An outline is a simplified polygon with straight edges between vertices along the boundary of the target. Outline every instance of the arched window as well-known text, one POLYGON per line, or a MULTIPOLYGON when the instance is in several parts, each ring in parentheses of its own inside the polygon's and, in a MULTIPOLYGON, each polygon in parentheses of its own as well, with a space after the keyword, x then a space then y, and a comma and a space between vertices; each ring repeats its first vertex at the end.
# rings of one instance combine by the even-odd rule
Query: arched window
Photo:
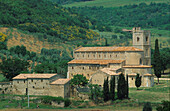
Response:
POLYGON ((140 65, 142 65, 142 59, 140 57, 140 65))
POLYGON ((137 38, 137 42, 139 42, 140 38, 138 36, 137 38))

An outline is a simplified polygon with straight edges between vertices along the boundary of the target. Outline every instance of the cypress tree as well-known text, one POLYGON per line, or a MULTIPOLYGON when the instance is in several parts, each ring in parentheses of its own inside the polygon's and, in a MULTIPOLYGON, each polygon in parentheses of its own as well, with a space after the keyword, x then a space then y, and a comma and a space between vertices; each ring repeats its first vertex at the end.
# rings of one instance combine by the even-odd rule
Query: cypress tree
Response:
POLYGON ((109 46, 108 41, 107 43, 107 38, 105 38, 105 46, 109 46))
POLYGON ((135 84, 137 88, 138 91, 138 87, 142 86, 141 85, 141 75, 140 77, 138 73, 136 76, 135 84))
POLYGON ((108 101, 109 99, 109 91, 108 80, 108 76, 106 80, 104 80, 103 91, 103 93, 104 101, 108 101))
POLYGON ((155 48, 153 62, 154 68, 154 72, 158 79, 158 85, 159 83, 159 79, 161 76, 161 66, 162 68, 161 64, 161 60, 160 56, 158 43, 158 39, 156 39, 155 42, 155 48))
POLYGON ((148 102, 144 104, 143 111, 152 111, 152 107, 150 103, 151 102, 148 102))
POLYGON ((127 99, 128 98, 129 98, 128 94, 129 96, 129 90, 128 79, 128 75, 125 77, 127 78, 126 81, 126 95, 125 93, 127 99))
POLYGON ((120 74, 119 77, 118 82, 117 93, 118 99, 124 99, 125 98, 126 90, 126 85, 125 78, 123 74, 120 74))
POLYGON ((111 79, 110 84, 110 96, 111 100, 114 100, 115 98, 115 77, 114 75, 111 79))

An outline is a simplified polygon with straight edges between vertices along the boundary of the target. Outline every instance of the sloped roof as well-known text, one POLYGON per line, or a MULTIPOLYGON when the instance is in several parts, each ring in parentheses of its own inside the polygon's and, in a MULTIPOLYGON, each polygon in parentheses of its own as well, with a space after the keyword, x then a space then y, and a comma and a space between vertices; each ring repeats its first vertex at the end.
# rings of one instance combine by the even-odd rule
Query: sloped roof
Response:
POLYGON ((114 69, 108 68, 104 68, 99 70, 110 75, 120 75, 122 73, 120 72, 116 73, 112 71, 114 69))
MULTIPOLYGON (((134 73, 132 74, 128 74, 128 76, 136 76, 138 74, 134 73)), ((153 76, 155 75, 151 74, 147 73, 149 74, 144 74, 144 76, 153 76)))
POLYGON ((130 66, 123 66, 123 68, 151 68, 153 66, 145 65, 134 65, 130 66))
POLYGON ((77 49, 76 48, 75 52, 108 52, 121 51, 142 51, 144 50, 133 47, 81 47, 77 49))
POLYGON ((58 80, 54 81, 51 83, 52 85, 57 84, 65 84, 71 80, 69 79, 56 79, 58 80))
POLYGON ((128 76, 136 76, 138 74, 134 73, 132 74, 128 74, 128 76))
POLYGON ((79 60, 75 59, 67 63, 70 64, 95 64, 106 65, 110 63, 121 63, 125 60, 79 60))
POLYGON ((16 76, 12 79, 21 79, 34 78, 45 78, 43 79, 47 78, 48 79, 58 74, 20 74, 16 76))
POLYGON ((155 75, 151 74, 147 73, 149 74, 144 74, 144 76, 153 76, 155 75))

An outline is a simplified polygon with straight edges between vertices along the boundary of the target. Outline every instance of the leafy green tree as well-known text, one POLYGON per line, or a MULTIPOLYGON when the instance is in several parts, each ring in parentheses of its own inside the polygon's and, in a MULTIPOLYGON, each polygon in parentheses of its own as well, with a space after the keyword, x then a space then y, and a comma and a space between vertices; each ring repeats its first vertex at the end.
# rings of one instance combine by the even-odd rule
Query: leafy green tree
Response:
POLYGON ((150 103, 151 102, 148 102, 144 104, 143 111, 152 111, 152 107, 150 103))
POLYGON ((161 76, 161 68, 162 68, 161 64, 161 60, 160 56, 158 43, 158 39, 156 39, 155 42, 155 48, 153 61, 154 63, 153 62, 154 66, 154 72, 158 79, 158 85, 159 83, 159 79, 161 76))
POLYGON ((142 77, 141 75, 140 77, 139 74, 136 75, 135 84, 136 85, 137 89, 138 91, 138 89, 141 85, 141 77, 142 77))
POLYGON ((98 86, 100 85, 95 84, 91 84, 89 85, 90 91, 90 99, 93 100, 97 105, 100 101, 101 96, 102 98, 102 92, 100 87, 98 86))
POLYGON ((17 58, 15 58, 11 59, 3 60, 1 64, 0 65, 0 69, 5 77, 11 81, 13 77, 17 76, 19 74, 23 71, 26 71, 29 65, 29 63, 27 61, 21 60, 17 58))
POLYGON ((159 106, 155 109, 158 111, 169 111, 170 107, 170 101, 162 101, 162 106, 159 106))
POLYGON ((109 94, 110 96, 109 91, 108 76, 106 80, 104 80, 103 91, 103 95, 104 101, 108 101, 109 99, 109 94))
POLYGON ((0 50, 4 49, 5 51, 7 48, 6 42, 0 42, 0 50))
POLYGON ((34 72, 39 73, 57 73, 57 68, 55 64, 49 63, 41 63, 43 64, 36 65, 34 69, 34 72))
POLYGON ((126 96, 126 85, 125 78, 123 74, 120 74, 119 77, 118 81, 117 94, 118 99, 124 99, 126 96))
POLYGON ((88 79, 86 79, 86 77, 82 75, 78 74, 76 75, 74 75, 73 78, 72 78, 70 83, 72 84, 70 85, 76 86, 80 86, 78 87, 83 86, 84 86, 88 83, 88 79))
POLYGON ((110 81, 110 96, 111 100, 114 100, 115 98, 115 76, 113 76, 110 81))
POLYGON ((162 65, 162 72, 164 75, 164 69, 165 71, 168 67, 169 69, 170 64, 169 60, 170 62, 170 48, 164 48, 160 50, 161 61, 162 65))

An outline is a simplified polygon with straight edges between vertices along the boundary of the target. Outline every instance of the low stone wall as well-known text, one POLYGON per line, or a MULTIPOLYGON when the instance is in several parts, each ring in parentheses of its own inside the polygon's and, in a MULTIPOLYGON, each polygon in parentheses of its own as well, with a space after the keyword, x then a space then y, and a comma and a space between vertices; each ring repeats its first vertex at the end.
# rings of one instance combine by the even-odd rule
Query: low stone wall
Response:
POLYGON ((89 99, 89 95, 84 93, 88 93, 90 91, 89 88, 85 87, 86 88, 75 88, 75 87, 71 89, 70 93, 71 97, 78 97, 80 99, 85 100, 89 99))
POLYGON ((12 94, 12 82, 0 82, 0 94, 12 94))
POLYGON ((55 102, 52 101, 51 104, 52 102, 52 106, 59 107, 64 107, 64 102, 59 103, 55 102))

